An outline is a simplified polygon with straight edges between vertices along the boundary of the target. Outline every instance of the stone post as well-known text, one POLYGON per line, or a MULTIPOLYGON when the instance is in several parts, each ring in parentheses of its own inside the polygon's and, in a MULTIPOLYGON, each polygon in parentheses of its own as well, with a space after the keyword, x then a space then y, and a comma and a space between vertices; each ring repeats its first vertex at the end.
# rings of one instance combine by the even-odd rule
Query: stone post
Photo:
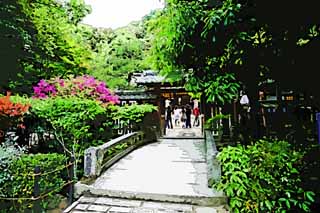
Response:
POLYGON ((92 177, 96 176, 98 172, 97 170, 98 170, 97 166, 98 162, 97 155, 97 150, 95 147, 91 147, 87 149, 86 148, 84 155, 84 176, 87 177, 92 177))

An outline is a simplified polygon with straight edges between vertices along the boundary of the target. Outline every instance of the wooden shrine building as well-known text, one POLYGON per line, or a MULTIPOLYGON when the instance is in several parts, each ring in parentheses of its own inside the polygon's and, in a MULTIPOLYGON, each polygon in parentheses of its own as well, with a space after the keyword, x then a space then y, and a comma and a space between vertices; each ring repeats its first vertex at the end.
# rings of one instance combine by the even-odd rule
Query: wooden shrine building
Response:
POLYGON ((159 107, 158 115, 160 119, 160 125, 163 130, 162 134, 166 133, 165 132, 165 109, 169 104, 173 106, 182 106, 188 104, 193 106, 198 104, 198 100, 193 100, 180 82, 171 83, 166 81, 164 77, 159 75, 154 71, 150 70, 146 70, 141 73, 134 73, 129 75, 128 79, 129 85, 136 87, 134 90, 119 90, 115 92, 119 97, 121 104, 140 103, 138 104, 149 103, 159 107))

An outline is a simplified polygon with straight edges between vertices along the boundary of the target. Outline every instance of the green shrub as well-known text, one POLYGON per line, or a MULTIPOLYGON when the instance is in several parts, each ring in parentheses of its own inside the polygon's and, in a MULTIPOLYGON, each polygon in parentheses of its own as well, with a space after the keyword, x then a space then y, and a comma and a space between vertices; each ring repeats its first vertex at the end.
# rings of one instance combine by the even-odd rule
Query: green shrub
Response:
POLYGON ((110 106, 110 107, 113 111, 112 117, 114 120, 119 119, 125 122, 125 124, 133 123, 137 123, 135 124, 142 122, 143 117, 148 113, 157 110, 157 107, 153 105, 149 104, 131 104, 133 105, 116 106, 118 105, 110 106))
MULTIPOLYGON (((22 103, 30 104, 31 106, 28 113, 25 117, 26 123, 26 132, 33 133, 54 133, 56 138, 54 139, 60 139, 60 141, 54 140, 48 140, 46 141, 52 144, 44 145, 44 148, 51 147, 59 142, 63 142, 67 150, 70 151, 80 145, 85 149, 93 145, 99 145, 110 138, 112 133, 111 128, 113 124, 112 113, 114 110, 109 109, 109 106, 103 106, 100 102, 90 99, 75 97, 58 97, 43 99, 38 99, 16 96, 10 96, 14 103, 18 101, 22 103), (58 137, 63 135, 63 138, 58 137), (77 145, 73 147, 74 144, 77 145)), ((54 152, 58 150, 53 149, 54 152)))
POLYGON ((83 156, 84 150, 92 146, 96 146, 105 143, 113 137, 113 129, 118 128, 113 123, 119 119, 124 122, 124 125, 140 123, 146 113, 156 110, 156 107, 150 104, 117 106, 118 105, 101 105, 101 103, 95 100, 91 100, 77 97, 55 97, 44 99, 31 99, 24 97, 15 96, 11 97, 13 102, 18 101, 22 103, 27 103, 31 105, 28 114, 25 119, 26 121, 26 133, 37 133, 40 135, 51 133, 55 136, 50 139, 43 140, 43 137, 38 137, 42 140, 37 147, 40 152, 65 152, 76 157, 76 167, 75 174, 81 174, 82 170, 83 156))
POLYGON ((314 199, 314 193, 310 191, 305 191, 301 186, 300 169, 303 163, 302 161, 303 153, 299 152, 293 150, 290 144, 284 141, 270 141, 260 140, 253 145, 245 146, 239 145, 235 147, 229 146, 225 148, 219 153, 218 158, 222 165, 222 176, 220 182, 214 184, 214 187, 219 190, 223 190, 229 198, 229 204, 234 212, 285 212, 288 210, 297 210, 310 211, 310 206, 314 199))
MULTIPOLYGON (((105 142, 107 138, 111 136, 111 126, 113 123, 109 113, 108 108, 104 107, 98 102, 94 100, 83 99, 75 97, 58 97, 54 98, 49 98, 42 100, 33 101, 31 109, 31 113, 44 120, 49 123, 54 133, 55 138, 69 155, 76 157, 76 165, 80 165, 84 150, 89 147, 95 145, 100 142, 105 142), (108 135, 106 131, 109 131, 110 134, 108 135)), ((77 172, 75 169, 75 173, 77 176, 77 172)))
MULTIPOLYGON (((34 187, 34 172, 35 166, 39 166, 42 173, 39 178, 40 192, 41 195, 49 194, 41 200, 41 205, 43 209, 47 209, 49 201, 55 198, 55 194, 61 191, 66 180, 67 176, 66 169, 63 169, 67 161, 64 155, 52 153, 53 154, 29 154, 23 155, 19 158, 13 160, 9 168, 11 179, 11 181, 8 181, 4 184, 5 194, 6 197, 16 198, 29 198, 33 197, 34 187), (54 170, 58 171, 52 172, 54 170)), ((13 202, 10 211, 15 212, 22 212, 28 209, 32 208, 33 204, 31 200, 18 199, 17 202, 13 202)))
MULTIPOLYGON (((208 119, 205 123, 205 128, 207 129, 218 130, 217 128, 219 127, 218 124, 219 121, 223 119, 228 119, 230 116, 230 114, 225 115, 223 114, 218 114, 208 119)), ((221 127, 222 129, 222 126, 221 127)))
POLYGON ((4 143, 5 144, 0 144, 0 197, 2 197, 6 195, 6 193, 4 187, 3 187, 6 182, 10 182, 12 179, 12 177, 10 173, 9 167, 13 161, 17 159, 23 154, 24 150, 24 149, 11 145, 7 145, 4 143))

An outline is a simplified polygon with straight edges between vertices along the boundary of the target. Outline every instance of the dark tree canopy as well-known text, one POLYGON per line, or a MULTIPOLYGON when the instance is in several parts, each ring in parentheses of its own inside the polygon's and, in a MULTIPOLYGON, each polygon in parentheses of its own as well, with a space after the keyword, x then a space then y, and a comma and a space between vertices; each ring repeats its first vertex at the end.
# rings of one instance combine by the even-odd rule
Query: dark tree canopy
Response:
POLYGON ((91 58, 91 54, 82 39, 76 32, 78 22, 89 12, 89 8, 85 6, 83 0, 72 0, 65 3, 53 0, 36 0, 31 2, 27 0, 5 0, 1 2, 0 16, 1 15, 0 25, 1 33, 0 37, 2 73, 1 78, 0 87, 23 93, 30 92, 32 85, 42 78, 47 79, 56 76, 65 76, 69 74, 77 74, 86 73, 89 68, 88 60, 91 58))
POLYGON ((155 38, 153 42, 152 55, 154 66, 166 75, 175 77, 180 76, 187 80, 190 90, 204 91, 208 97, 218 97, 222 94, 221 100, 229 100, 234 97, 237 86, 232 84, 233 78, 226 79, 230 87, 223 88, 218 82, 218 76, 234 76, 244 84, 252 93, 257 93, 257 87, 258 83, 268 78, 272 78, 280 82, 283 86, 312 91, 316 88, 316 70, 319 65, 316 52, 319 48, 319 25, 320 15, 317 11, 317 0, 309 0, 308 2, 276 1, 234 0, 215 1, 211 0, 192 1, 178 0, 168 0, 165 9, 158 17, 154 25, 155 38), (209 85, 215 84, 221 87, 219 92, 209 85))

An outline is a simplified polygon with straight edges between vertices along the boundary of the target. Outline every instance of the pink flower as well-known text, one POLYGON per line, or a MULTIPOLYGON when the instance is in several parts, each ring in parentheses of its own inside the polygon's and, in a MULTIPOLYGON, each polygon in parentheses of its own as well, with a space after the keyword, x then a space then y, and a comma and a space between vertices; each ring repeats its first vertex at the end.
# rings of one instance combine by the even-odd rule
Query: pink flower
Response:
POLYGON ((64 87, 64 80, 60 79, 58 81, 60 86, 63 87, 64 87))
POLYGON ((39 81, 37 85, 33 87, 34 93, 33 97, 38 98, 46 98, 49 96, 67 96, 71 95, 73 96, 84 97, 96 100, 106 104, 110 103, 112 104, 119 103, 118 97, 114 96, 108 88, 107 89, 106 83, 95 79, 94 77, 87 75, 79 76, 75 78, 69 79, 63 79, 57 78, 50 80, 46 81, 42 79, 39 81))

